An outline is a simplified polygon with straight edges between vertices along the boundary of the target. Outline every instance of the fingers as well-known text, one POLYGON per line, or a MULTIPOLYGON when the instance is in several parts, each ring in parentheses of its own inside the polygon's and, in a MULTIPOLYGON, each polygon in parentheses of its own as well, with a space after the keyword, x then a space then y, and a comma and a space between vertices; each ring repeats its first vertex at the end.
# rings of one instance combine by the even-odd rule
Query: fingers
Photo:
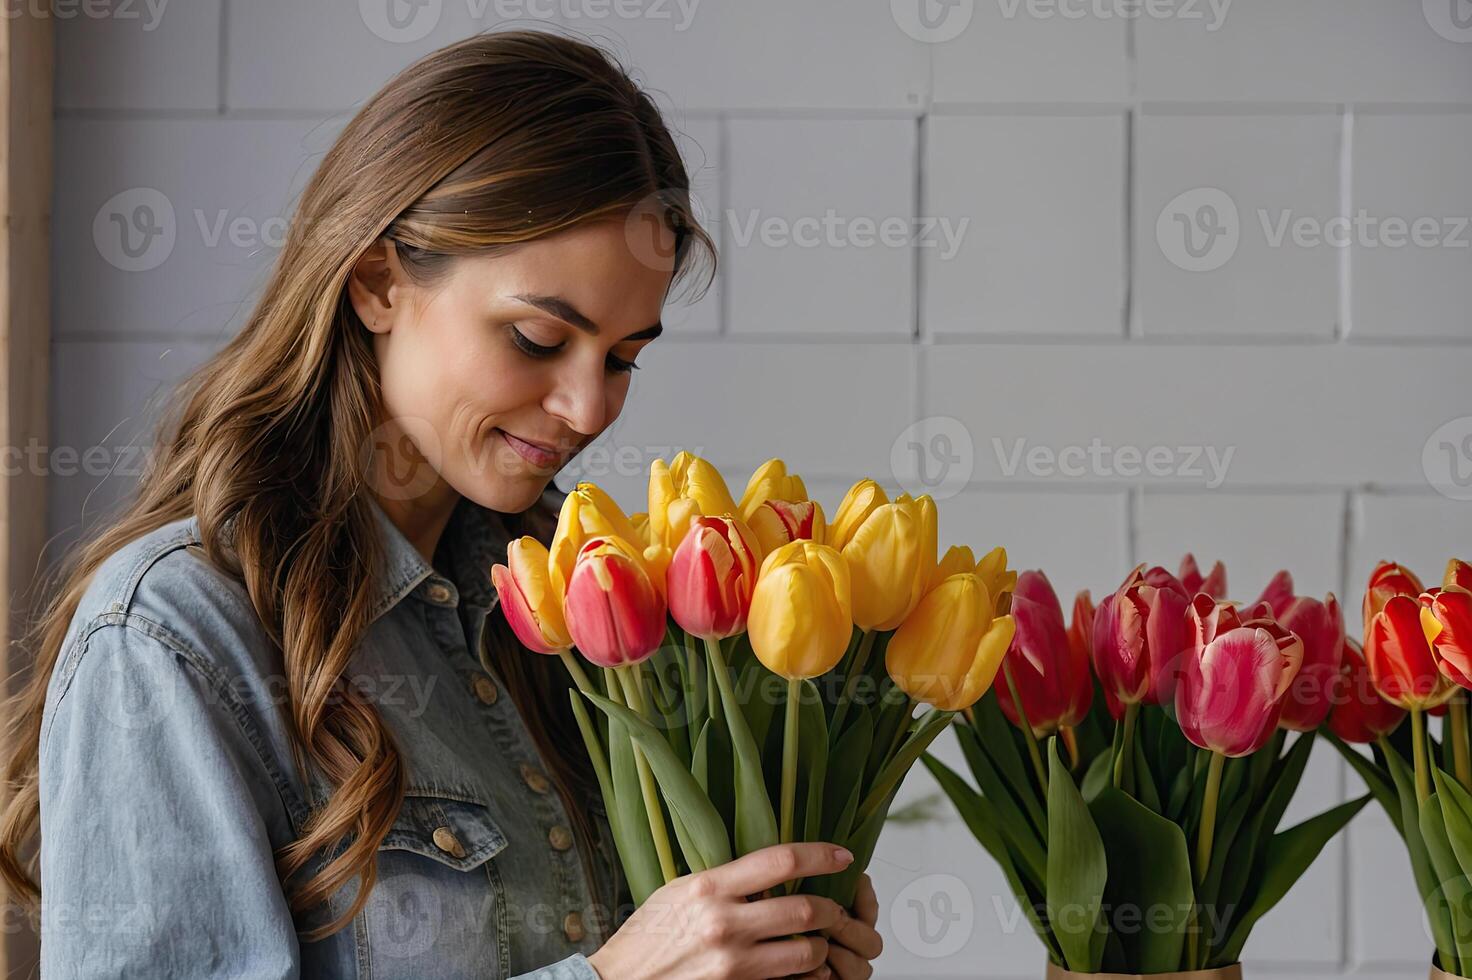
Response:
POLYGON ((817 972, 828 963, 829 944, 820 936, 802 936, 800 937, 766 941, 753 945, 749 959, 752 976, 763 978, 780 978, 817 972))
POLYGON ((881 936, 871 924, 857 917, 845 915, 832 926, 822 931, 830 938, 832 949, 844 948, 866 961, 877 958, 882 951, 883 945, 881 936))
POLYGON ((873 976, 873 967, 870 961, 841 946, 830 944, 827 961, 838 980, 866 980, 873 976))
POLYGON ((740 906, 732 914, 735 931, 745 938, 761 940, 788 936, 797 933, 827 931, 836 927, 845 916, 841 907, 831 899, 810 895, 790 895, 761 900, 740 906))
POLYGON ((876 925, 879 911, 878 898, 869 875, 865 873, 860 876, 854 904, 854 916, 871 926, 876 925))
POLYGON ((816 842, 773 845, 750 853, 723 865, 692 875, 691 879, 704 879, 696 887, 702 890, 709 888, 716 894, 738 897, 757 894, 791 879, 836 873, 846 868, 854 857, 847 850, 828 843, 816 842))

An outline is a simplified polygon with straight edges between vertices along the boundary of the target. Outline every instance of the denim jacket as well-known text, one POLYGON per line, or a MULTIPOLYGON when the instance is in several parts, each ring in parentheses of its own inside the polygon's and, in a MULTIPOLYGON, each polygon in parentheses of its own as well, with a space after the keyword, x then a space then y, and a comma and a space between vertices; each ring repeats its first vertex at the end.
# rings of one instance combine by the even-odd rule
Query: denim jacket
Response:
POLYGON ((318 914, 293 922, 274 860, 275 850, 301 836, 307 816, 327 795, 316 770, 304 783, 287 736, 291 723, 281 662, 240 583, 205 561, 195 517, 180 518, 121 548, 104 562, 90 582, 50 679, 40 735, 42 977, 286 978, 598 980, 585 955, 597 948, 628 899, 600 801, 588 801, 598 840, 593 883, 585 875, 567 813, 486 646, 489 614, 499 615, 489 571, 516 532, 550 539, 562 493, 551 485, 536 505, 522 515, 500 515, 462 497, 447 527, 433 568, 373 501, 387 553, 373 620, 347 671, 385 717, 405 764, 407 797, 377 853, 377 879, 369 900, 349 926, 318 942, 303 943, 297 933, 345 912, 359 884, 350 880, 318 914))

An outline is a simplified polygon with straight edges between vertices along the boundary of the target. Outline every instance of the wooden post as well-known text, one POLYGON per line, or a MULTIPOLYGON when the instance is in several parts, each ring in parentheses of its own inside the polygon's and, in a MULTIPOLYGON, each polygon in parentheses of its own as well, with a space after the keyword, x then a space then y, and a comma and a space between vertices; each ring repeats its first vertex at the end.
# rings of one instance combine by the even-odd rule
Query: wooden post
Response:
MULTIPOLYGON (((46 4, 16 4, 0 20, 0 195, 0 371, 4 371, 0 404, 0 462, 0 538, 4 545, 4 561, 0 561, 0 592, 6 600, 0 607, 0 694, 12 695, 21 657, 12 646, 26 612, 15 603, 31 588, 46 533, 46 477, 19 463, 31 438, 44 447, 50 435, 48 422, 50 354, 49 274, 52 161, 53 22, 46 4)), ((38 940, 6 896, 0 911, 0 977, 34 976, 37 970, 38 940)))

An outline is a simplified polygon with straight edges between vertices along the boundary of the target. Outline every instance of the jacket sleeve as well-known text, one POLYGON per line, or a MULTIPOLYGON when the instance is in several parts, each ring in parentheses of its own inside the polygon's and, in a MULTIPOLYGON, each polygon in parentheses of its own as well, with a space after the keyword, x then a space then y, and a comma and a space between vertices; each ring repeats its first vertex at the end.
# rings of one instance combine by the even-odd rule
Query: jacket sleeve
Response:
POLYGON ((187 977, 297 978, 301 969, 297 935, 275 867, 266 814, 284 808, 265 762, 230 708, 220 683, 210 683, 201 666, 155 632, 122 621, 96 627, 54 674, 42 729, 39 762, 42 910, 42 975, 68 978, 187 977))
POLYGON ((601 980, 600 976, 583 954, 575 954, 564 959, 528 973, 519 974, 509 980, 601 980))

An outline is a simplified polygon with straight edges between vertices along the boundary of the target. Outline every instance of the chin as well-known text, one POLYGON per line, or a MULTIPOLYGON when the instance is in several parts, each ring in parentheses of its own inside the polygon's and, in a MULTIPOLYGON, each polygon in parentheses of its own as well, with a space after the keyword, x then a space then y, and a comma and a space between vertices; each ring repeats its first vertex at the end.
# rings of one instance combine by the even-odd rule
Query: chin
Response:
POLYGON ((500 479, 489 485, 477 485, 470 488, 468 492, 462 490, 462 495, 470 498, 480 505, 501 513, 511 514, 520 513, 533 506, 553 480, 549 477, 528 476, 522 479, 500 479))

